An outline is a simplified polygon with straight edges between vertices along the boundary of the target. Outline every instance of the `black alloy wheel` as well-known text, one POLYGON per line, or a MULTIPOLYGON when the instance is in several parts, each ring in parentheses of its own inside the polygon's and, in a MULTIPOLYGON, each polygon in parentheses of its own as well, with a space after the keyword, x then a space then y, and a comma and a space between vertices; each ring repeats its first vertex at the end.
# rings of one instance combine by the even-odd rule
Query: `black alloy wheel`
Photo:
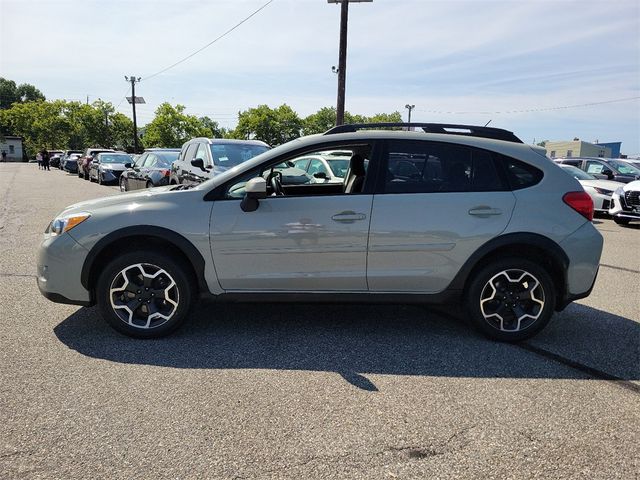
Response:
POLYGON ((554 283, 547 271, 537 264, 527 259, 512 257, 495 261, 485 266, 475 273, 465 294, 469 318, 474 326, 491 339, 502 341, 520 341, 531 337, 540 331, 549 321, 554 312, 556 296, 554 283))
POLYGON ((168 334, 176 329, 185 321, 197 292, 196 284, 189 267, 168 254, 159 251, 135 250, 120 256, 108 264, 99 277, 96 288, 96 297, 98 305, 105 320, 116 330, 126 335, 138 338, 157 338, 168 334))

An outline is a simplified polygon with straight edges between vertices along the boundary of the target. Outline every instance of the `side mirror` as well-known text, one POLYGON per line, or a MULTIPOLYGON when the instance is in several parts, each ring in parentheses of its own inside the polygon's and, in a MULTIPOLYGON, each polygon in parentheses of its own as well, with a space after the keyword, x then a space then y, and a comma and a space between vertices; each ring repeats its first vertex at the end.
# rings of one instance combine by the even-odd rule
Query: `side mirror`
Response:
POLYGON ((192 166, 199 168, 203 171, 206 171, 204 164, 204 162, 202 158, 197 158, 191 161, 191 163, 192 166))
POLYGON ((241 202, 241 209, 245 212, 251 212, 257 210, 259 203, 259 199, 263 199, 267 197, 267 184, 265 179, 261 177, 257 177, 248 181, 245 186, 245 195, 241 202))
POLYGON ((126 163, 124 164, 125 168, 129 169, 132 168, 132 164, 130 163, 126 163))
POLYGON ((319 172, 314 173, 313 176, 318 179, 322 179, 326 180, 328 178, 326 173, 324 172, 319 171, 319 172))
POLYGON ((613 179, 614 177, 614 176, 613 172, 609 169, 606 169, 606 168, 602 170, 601 174, 605 175, 609 178, 607 179, 613 179))

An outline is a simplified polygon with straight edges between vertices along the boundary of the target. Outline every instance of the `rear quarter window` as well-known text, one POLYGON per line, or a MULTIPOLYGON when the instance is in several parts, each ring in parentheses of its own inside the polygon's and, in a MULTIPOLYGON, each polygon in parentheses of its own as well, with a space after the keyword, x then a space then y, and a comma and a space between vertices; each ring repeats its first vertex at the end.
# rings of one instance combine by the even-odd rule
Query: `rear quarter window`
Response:
POLYGON ((497 154, 500 165, 501 164, 509 185, 512 190, 516 190, 530 187, 539 183, 542 179, 544 175, 542 171, 531 165, 521 161, 503 155, 497 154))

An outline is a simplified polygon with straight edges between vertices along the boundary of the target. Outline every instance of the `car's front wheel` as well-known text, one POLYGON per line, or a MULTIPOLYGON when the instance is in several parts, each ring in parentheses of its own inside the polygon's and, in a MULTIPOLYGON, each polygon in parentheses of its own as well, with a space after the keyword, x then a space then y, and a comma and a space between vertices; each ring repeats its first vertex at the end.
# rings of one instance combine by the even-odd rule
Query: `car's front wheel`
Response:
POLYGON ((126 178, 121 178, 119 182, 120 190, 122 192, 127 192, 128 190, 128 186, 126 178))
POLYGON ((532 337, 545 327, 553 315, 556 297, 553 281, 547 271, 539 265, 529 260, 515 257, 510 257, 493 261, 476 272, 469 285, 466 295, 466 304, 469 317, 473 325, 488 337, 500 341, 519 341, 532 337))
POLYGON ((187 316, 196 292, 195 282, 187 266, 166 253, 158 251, 136 250, 120 256, 112 261, 103 269, 96 286, 96 300, 104 318, 114 329, 128 336, 139 338, 156 338, 169 334, 181 325, 187 316))
POLYGON ((625 218, 615 217, 614 218, 614 222, 619 225, 628 225, 630 222, 630 220, 625 218))

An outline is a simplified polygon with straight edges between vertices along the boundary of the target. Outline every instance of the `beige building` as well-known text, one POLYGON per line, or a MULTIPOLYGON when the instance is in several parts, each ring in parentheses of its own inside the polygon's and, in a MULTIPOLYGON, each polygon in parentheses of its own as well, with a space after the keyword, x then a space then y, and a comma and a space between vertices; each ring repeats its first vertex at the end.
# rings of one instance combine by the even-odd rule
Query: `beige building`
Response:
POLYGON ((592 143, 579 140, 572 141, 548 141, 545 145, 547 155, 551 158, 587 157, 593 157, 610 158, 612 152, 610 148, 601 145, 597 145, 592 143))
MULTIPOLYGON (((14 136, 4 136, 0 135, 0 153, 4 153, 6 155, 4 157, 5 161, 23 161, 23 148, 22 137, 14 136)), ((2 161, 2 157, 0 157, 0 161, 2 161)))

